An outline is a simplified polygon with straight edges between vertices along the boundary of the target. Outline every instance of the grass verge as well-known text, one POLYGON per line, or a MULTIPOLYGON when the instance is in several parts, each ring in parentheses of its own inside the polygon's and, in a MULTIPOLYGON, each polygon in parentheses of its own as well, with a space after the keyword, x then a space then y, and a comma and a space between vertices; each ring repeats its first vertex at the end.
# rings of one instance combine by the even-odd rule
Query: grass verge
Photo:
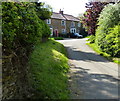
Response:
POLYGON ((63 37, 51 37, 51 39, 58 40, 63 40, 63 37))
POLYGON ((116 63, 120 64, 120 58, 111 57, 110 55, 104 52, 103 52, 100 50, 99 49, 96 45, 95 43, 85 43, 89 46, 96 52, 100 55, 103 56, 109 60, 116 63))
POLYGON ((84 38, 90 38, 90 35, 89 35, 84 38))
POLYGON ((29 64, 30 66, 30 82, 32 85, 32 86, 36 91, 35 98, 50 99, 69 99, 69 92, 67 88, 67 79, 68 81, 67 74, 69 68, 68 61, 68 60, 66 56, 66 51, 63 45, 53 40, 49 39, 50 40, 44 43, 40 43, 36 45, 34 50, 32 54, 31 55, 29 64))

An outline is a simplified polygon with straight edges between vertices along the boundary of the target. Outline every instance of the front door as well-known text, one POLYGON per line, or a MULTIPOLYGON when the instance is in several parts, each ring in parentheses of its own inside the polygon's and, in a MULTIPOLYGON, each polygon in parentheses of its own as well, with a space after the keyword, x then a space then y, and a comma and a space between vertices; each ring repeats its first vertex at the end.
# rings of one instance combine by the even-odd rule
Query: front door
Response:
POLYGON ((54 32, 56 37, 58 37, 58 29, 55 29, 54 32))

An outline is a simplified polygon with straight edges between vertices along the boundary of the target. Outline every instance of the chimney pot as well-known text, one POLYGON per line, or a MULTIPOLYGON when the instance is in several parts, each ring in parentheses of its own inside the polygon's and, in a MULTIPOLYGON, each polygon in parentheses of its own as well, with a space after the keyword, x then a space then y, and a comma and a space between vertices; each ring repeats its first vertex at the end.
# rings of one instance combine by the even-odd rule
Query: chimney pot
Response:
POLYGON ((63 13, 63 12, 65 12, 60 9, 59 13, 63 15, 63 13))

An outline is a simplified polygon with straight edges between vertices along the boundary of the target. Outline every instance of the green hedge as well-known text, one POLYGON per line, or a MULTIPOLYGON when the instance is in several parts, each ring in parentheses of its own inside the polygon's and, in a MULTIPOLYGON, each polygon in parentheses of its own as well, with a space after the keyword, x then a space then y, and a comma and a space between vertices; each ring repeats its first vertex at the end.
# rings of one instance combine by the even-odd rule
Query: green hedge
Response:
POLYGON ((119 57, 120 55, 120 32, 119 34, 120 25, 116 25, 115 27, 110 29, 110 30, 106 36, 105 39, 107 42, 106 46, 107 48, 106 47, 105 52, 109 54, 114 57, 119 57))
POLYGON ((18 44, 24 47, 33 45, 37 42, 40 42, 42 37, 44 37, 48 38, 50 34, 50 30, 46 24, 45 23, 45 22, 40 19, 37 15, 36 9, 35 6, 36 6, 35 3, 24 3, 8 2, 3 2, 2 5, 2 14, 3 12, 2 19, 2 23, 3 39, 3 47, 6 48, 12 49, 13 48, 17 45, 15 44, 19 45, 18 44))
POLYGON ((120 53, 119 47, 120 47, 118 43, 118 39, 120 32, 119 34, 118 29, 120 21, 119 18, 120 20, 119 16, 120 4, 110 4, 106 6, 101 13, 99 18, 98 21, 99 19, 98 25, 99 25, 96 31, 96 38, 95 42, 101 51, 102 50, 104 52, 108 53, 112 56, 117 57, 119 57, 119 53, 120 53))
POLYGON ((46 39, 48 38, 50 34, 50 30, 44 21, 43 21, 38 17, 36 8, 36 4, 32 2, 2 2, 2 67, 3 67, 2 71, 3 75, 2 74, 3 82, 2 80, 3 86, 3 94, 2 98, 5 99, 14 99, 12 98, 19 99, 24 99, 32 96, 32 89, 30 84, 29 86, 28 77, 28 69, 29 71, 28 65, 30 53, 33 51, 36 44, 36 43, 40 43, 42 40, 42 38, 46 39))
POLYGON ((90 43, 94 43, 95 41, 95 36, 94 35, 90 35, 88 40, 90 43))

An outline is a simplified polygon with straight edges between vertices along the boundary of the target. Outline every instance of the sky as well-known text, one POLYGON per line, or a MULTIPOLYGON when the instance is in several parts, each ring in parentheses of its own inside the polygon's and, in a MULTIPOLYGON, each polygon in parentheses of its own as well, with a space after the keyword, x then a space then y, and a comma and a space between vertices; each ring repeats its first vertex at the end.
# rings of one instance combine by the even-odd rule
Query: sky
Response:
POLYGON ((76 17, 81 13, 84 13, 86 9, 85 7, 85 3, 89 2, 87 1, 89 0, 38 0, 41 2, 45 2, 45 3, 50 5, 53 9, 53 12, 59 12, 60 9, 64 11, 64 14, 68 14, 72 15, 76 17))

